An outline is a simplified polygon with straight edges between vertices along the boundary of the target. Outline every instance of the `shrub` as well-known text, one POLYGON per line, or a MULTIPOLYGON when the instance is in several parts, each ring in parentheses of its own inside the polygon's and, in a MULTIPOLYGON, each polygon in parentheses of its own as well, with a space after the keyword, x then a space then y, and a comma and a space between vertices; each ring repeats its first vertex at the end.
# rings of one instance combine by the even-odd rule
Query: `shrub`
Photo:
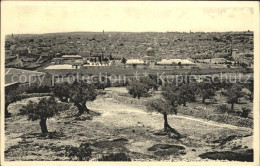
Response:
POLYGON ((91 158, 92 153, 92 149, 90 148, 90 144, 88 143, 80 143, 82 144, 78 147, 69 146, 65 147, 66 152, 65 153, 67 157, 78 157, 76 158, 80 161, 89 161, 91 158))
POLYGON ((97 160, 100 161, 131 161, 131 160, 130 156, 124 153, 111 153, 113 154, 105 155, 101 155, 103 156, 99 159, 97 160))
POLYGON ((252 111, 248 108, 243 107, 242 110, 241 117, 247 118, 249 113, 250 112, 252 111))
POLYGON ((222 104, 220 105, 216 108, 216 112, 221 113, 230 113, 231 111, 226 104, 222 104))
POLYGON ((217 114, 213 115, 210 115, 208 119, 214 121, 221 123, 231 124, 232 125, 244 127, 248 127, 253 128, 253 120, 248 118, 242 118, 238 116, 236 116, 225 114, 219 115, 221 114, 217 114))
POLYGON ((26 91, 28 93, 46 93, 50 92, 50 88, 47 86, 42 86, 32 85, 34 86, 30 86, 26 91))

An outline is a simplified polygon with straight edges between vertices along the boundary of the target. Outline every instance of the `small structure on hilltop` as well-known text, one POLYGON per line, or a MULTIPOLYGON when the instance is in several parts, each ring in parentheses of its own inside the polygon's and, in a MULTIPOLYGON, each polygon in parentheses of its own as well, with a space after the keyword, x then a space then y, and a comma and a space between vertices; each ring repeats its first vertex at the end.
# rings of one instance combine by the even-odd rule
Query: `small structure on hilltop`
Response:
POLYGON ((161 58, 156 56, 155 54, 155 50, 151 47, 149 47, 148 49, 147 47, 146 54, 143 58, 142 56, 142 60, 149 66, 153 66, 157 63, 156 62, 161 60, 161 58))
POLYGON ((150 48, 147 48, 146 52, 148 56, 154 56, 155 55, 155 51, 152 47, 148 47, 150 48))

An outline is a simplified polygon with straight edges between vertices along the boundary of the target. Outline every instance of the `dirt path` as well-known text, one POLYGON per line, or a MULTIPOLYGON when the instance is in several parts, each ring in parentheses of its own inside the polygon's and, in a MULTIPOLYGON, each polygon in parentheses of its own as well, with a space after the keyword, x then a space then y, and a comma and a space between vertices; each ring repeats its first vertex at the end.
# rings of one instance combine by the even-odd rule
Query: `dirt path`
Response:
MULTIPOLYGON (((107 114, 113 114, 113 112, 121 113, 128 114, 137 114, 141 115, 146 116, 152 115, 161 118, 161 115, 158 113, 153 112, 149 112, 133 107, 118 102, 110 98, 99 98, 93 102, 88 103, 88 107, 92 110, 102 113, 104 117, 107 114)), ((249 128, 236 126, 228 124, 220 123, 212 121, 208 121, 204 119, 202 119, 191 117, 180 115, 170 115, 169 118, 171 119, 173 118, 178 119, 182 119, 190 121, 195 121, 204 125, 208 125, 214 127, 226 128, 236 130, 246 131, 250 131, 253 129, 249 128)), ((119 114, 115 114, 115 116, 117 115, 119 114)))
MULTIPOLYGON (((208 142, 224 139, 230 136, 242 135, 249 135, 253 133, 251 128, 240 127, 226 124, 217 123, 213 121, 207 121, 200 119, 193 118, 185 116, 177 115, 170 115, 168 118, 169 124, 181 133, 185 138, 181 140, 181 144, 186 146, 187 152, 188 152, 183 158, 187 159, 192 158, 196 158, 199 154, 211 151, 214 144, 208 142), (195 148, 196 152, 191 151, 195 148)), ((123 127, 126 128, 150 128, 150 132, 155 132, 163 128, 163 118, 161 114, 153 112, 147 112, 141 109, 135 108, 128 105, 125 105, 111 98, 104 96, 100 96, 93 102, 86 103, 91 110, 101 113, 101 116, 92 120, 95 122, 103 123, 103 125, 115 130, 123 127)), ((144 152, 148 145, 156 144, 156 142, 150 140, 142 141, 135 140, 128 148, 135 151, 144 152)), ((252 137, 245 137, 245 140, 242 136, 242 138, 237 139, 236 143, 225 148, 228 149, 232 146, 239 146, 242 144, 251 148, 252 144, 247 140, 252 140, 252 137)), ((217 146, 213 148, 216 150, 221 147, 217 146)))
POLYGON ((26 116, 15 116, 20 107, 26 103, 29 99, 24 100, 20 102, 15 103, 10 106, 10 111, 13 116, 6 120, 6 124, 5 137, 6 141, 5 148, 7 151, 7 160, 72 160, 64 156, 64 146, 78 146, 84 142, 90 142, 93 147, 93 160, 102 154, 109 152, 123 152, 129 154, 133 160, 138 161, 156 160, 175 161, 193 161, 202 160, 199 155, 207 152, 224 150, 229 151, 234 147, 243 145, 251 148, 252 137, 243 137, 252 133, 252 129, 244 128, 223 124, 218 124, 215 122, 209 122, 184 116, 169 115, 168 120, 169 124, 181 133, 184 137, 179 140, 173 138, 169 138, 168 135, 155 135, 158 131, 162 131, 163 127, 163 117, 160 113, 150 112, 120 103, 106 95, 99 95, 95 101, 87 103, 88 108, 93 111, 100 113, 100 116, 94 116, 92 120, 76 120, 76 118, 69 116, 75 114, 77 110, 72 109, 52 118, 47 120, 49 131, 60 133, 61 137, 56 139, 40 138, 40 127, 38 121, 28 121, 26 116), (213 141, 227 139, 225 138, 239 136, 241 137, 235 140, 226 145, 221 146, 213 141), (163 149, 159 146, 165 146, 174 147, 171 149, 163 149), (184 150, 177 150, 173 148, 184 148, 184 150), (113 142, 113 140, 119 140, 119 142, 113 142))

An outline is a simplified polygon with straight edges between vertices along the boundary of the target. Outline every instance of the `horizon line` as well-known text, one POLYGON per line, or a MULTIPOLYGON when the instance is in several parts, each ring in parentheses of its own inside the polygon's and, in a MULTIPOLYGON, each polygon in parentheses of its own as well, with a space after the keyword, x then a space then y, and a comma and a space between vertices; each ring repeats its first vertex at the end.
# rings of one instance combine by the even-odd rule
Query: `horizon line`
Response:
MULTIPOLYGON (((233 30, 231 31, 104 31, 104 33, 223 33, 240 32, 255 32, 252 30, 233 30)), ((103 33, 103 31, 68 31, 64 32, 51 32, 35 33, 16 33, 6 34, 6 36, 11 35, 39 35, 50 34, 67 33, 103 33)))

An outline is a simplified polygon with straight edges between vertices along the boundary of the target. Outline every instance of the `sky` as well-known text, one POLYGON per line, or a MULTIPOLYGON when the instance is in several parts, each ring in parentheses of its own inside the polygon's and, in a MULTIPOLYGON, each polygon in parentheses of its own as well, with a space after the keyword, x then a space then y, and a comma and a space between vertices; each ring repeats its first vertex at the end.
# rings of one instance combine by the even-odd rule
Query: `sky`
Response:
POLYGON ((237 31, 242 31, 253 30, 255 21, 254 15, 255 11, 253 7, 260 5, 256 2, 247 3, 245 2, 178 2, 171 1, 159 2, 132 2, 134 1, 118 2, 113 1, 107 2, 102 2, 98 1, 94 2, 89 1, 67 2, 17 2, 10 2, 4 1, 2 4, 2 29, 7 34, 41 33, 64 32, 87 31, 96 31, 94 32, 109 31, 142 32, 147 31, 163 32, 170 31, 188 32, 190 31, 195 32, 199 31, 210 32, 237 31))

